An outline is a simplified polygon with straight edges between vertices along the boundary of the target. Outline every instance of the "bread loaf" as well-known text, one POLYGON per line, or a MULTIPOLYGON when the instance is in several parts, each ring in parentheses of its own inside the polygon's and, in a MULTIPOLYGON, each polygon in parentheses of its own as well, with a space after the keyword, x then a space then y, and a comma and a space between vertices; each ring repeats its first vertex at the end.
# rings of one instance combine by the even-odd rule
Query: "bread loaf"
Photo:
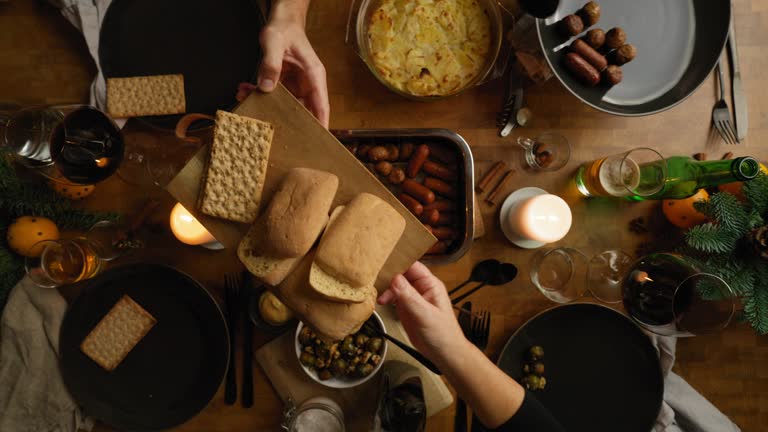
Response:
POLYGON ((357 331, 362 325, 374 312, 377 295, 375 288, 371 287, 360 288, 365 293, 364 300, 358 303, 342 303, 328 300, 319 294, 309 286, 308 281, 311 266, 316 252, 312 251, 304 257, 296 268, 276 289, 277 293, 282 301, 291 309, 324 340, 329 341, 339 340, 357 331))
POLYGON ((279 284, 295 267, 303 256, 308 252, 327 224, 329 210, 338 186, 338 177, 327 172, 305 168, 295 168, 287 173, 274 195, 266 211, 251 228, 238 246, 238 256, 249 271, 262 282, 273 286, 279 284))
POLYGON ((366 300, 368 291, 372 290, 378 274, 402 235, 405 227, 405 219, 387 203, 374 195, 363 193, 353 199, 338 215, 337 219, 330 223, 322 237, 310 273, 310 285, 322 296, 340 302, 362 302, 366 300))
POLYGON ((257 216, 262 194, 274 129, 270 123, 218 110, 216 114, 216 120, 213 143, 211 149, 206 174, 203 178, 203 184, 199 204, 200 210, 205 214, 237 222, 253 223, 257 216))

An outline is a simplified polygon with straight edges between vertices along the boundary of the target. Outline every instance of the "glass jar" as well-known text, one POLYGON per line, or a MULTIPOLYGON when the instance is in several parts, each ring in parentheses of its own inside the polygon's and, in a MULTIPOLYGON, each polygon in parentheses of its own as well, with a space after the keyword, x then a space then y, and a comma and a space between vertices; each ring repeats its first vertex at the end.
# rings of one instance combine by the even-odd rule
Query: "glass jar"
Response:
POLYGON ((315 397, 307 400, 301 404, 298 408, 294 406, 293 401, 289 399, 282 428, 282 430, 290 432, 345 432, 344 417, 341 407, 334 401, 325 397, 315 397))

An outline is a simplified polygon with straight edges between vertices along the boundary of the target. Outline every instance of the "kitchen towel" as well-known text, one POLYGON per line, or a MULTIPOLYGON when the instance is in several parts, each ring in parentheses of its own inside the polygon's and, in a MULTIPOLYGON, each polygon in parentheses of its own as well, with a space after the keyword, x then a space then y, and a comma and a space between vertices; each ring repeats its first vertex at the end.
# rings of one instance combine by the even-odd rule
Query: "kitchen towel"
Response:
POLYGON ((674 364, 676 347, 676 338, 656 335, 648 333, 649 337, 659 353, 661 366, 664 377, 664 398, 659 416, 652 432, 740 432, 740 428, 699 393, 682 378, 671 370, 674 364))
POLYGON ((93 420, 85 418, 66 388, 60 371, 58 353, 59 330, 67 307, 66 303, 57 290, 38 287, 26 277, 12 289, 0 320, 0 390, 0 431, 27 432, 74 432, 80 430, 91 431, 93 420))

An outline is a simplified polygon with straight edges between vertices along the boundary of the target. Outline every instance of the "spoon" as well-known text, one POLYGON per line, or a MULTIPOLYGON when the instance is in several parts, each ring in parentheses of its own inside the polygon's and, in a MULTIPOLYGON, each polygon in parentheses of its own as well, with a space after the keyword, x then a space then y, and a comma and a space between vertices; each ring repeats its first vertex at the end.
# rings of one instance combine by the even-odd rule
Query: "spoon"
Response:
POLYGON ((489 259, 477 263, 472 270, 470 278, 447 293, 449 296, 457 291, 471 282, 478 282, 487 283, 491 277, 499 272, 499 268, 501 264, 497 259, 489 259))
POLYGON ((417 350, 390 335, 373 325, 369 320, 364 323, 365 328, 377 336, 385 338, 390 341, 403 350, 429 370, 438 375, 442 375, 442 374, 438 367, 417 350))
POLYGON ((498 271, 494 274, 493 274, 488 282, 483 282, 462 295, 452 300, 452 304, 457 304, 458 303, 481 288, 489 284, 495 286, 503 285, 510 282, 516 278, 518 271, 517 267, 510 263, 500 264, 498 271))

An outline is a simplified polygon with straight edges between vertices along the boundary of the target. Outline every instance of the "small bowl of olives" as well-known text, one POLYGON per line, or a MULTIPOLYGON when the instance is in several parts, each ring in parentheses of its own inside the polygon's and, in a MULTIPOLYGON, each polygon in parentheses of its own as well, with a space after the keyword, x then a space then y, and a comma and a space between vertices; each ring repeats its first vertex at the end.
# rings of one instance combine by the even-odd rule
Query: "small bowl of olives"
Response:
MULTIPOLYGON (((333 388, 348 388, 357 386, 371 379, 380 369, 386 356, 387 350, 386 340, 371 333, 363 327, 357 332, 347 336, 342 340, 330 343, 319 339, 312 329, 299 322, 295 337, 295 347, 297 358, 301 367, 308 376, 315 381, 325 386, 333 388)), ((368 320, 376 327, 385 332, 385 326, 380 316, 375 312, 368 320)))

